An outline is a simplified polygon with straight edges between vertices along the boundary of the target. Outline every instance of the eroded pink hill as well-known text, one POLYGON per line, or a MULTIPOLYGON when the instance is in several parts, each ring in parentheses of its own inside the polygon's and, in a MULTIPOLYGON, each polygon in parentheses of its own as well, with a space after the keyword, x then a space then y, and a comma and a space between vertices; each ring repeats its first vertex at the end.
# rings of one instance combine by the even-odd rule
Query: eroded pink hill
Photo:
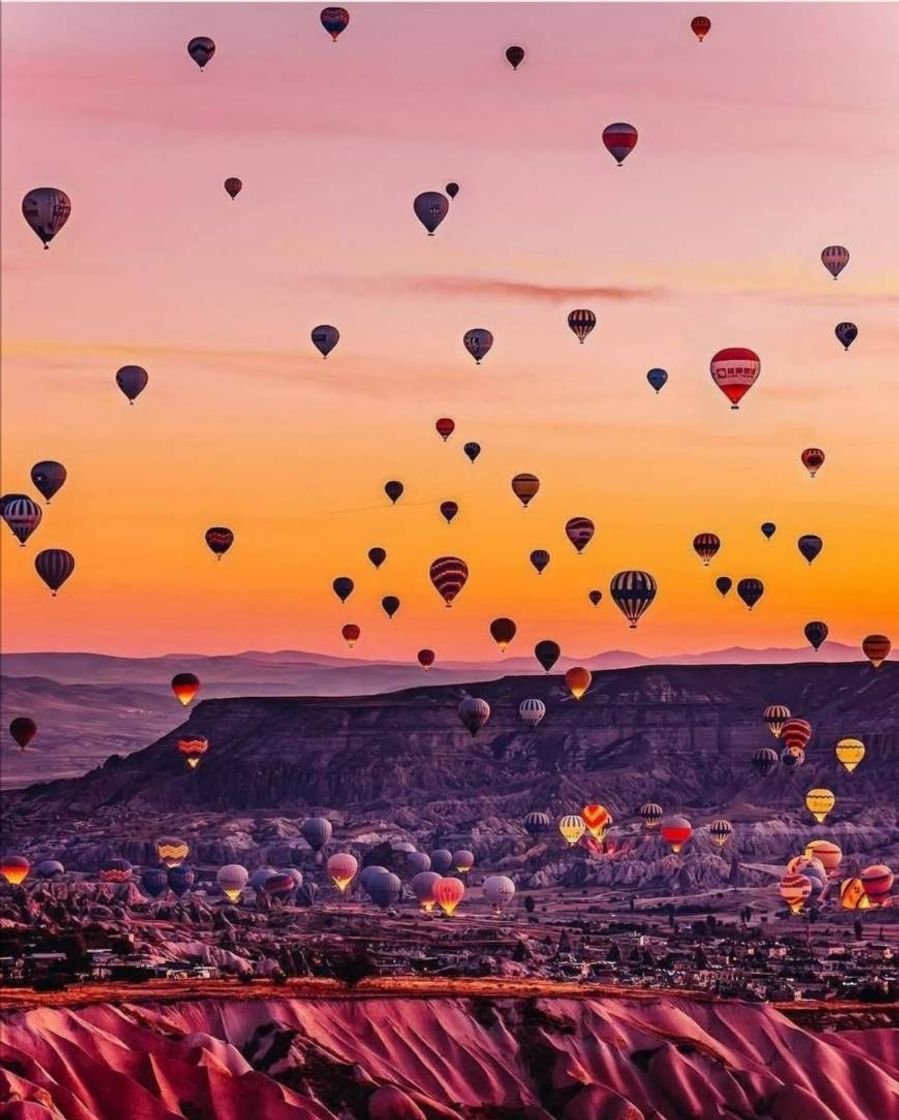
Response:
POLYGON ((695 1003, 688 1000, 431 1000, 362 998, 355 1000, 224 1002, 205 1001, 167 1006, 103 1005, 80 1010, 38 1010, 7 1017, 2 1026, 0 1116, 23 1120, 411 1120, 466 1118, 533 1120, 885 1120, 899 1115, 899 1032, 886 1029, 817 1034, 804 1030, 769 1007, 732 1003, 695 1003))

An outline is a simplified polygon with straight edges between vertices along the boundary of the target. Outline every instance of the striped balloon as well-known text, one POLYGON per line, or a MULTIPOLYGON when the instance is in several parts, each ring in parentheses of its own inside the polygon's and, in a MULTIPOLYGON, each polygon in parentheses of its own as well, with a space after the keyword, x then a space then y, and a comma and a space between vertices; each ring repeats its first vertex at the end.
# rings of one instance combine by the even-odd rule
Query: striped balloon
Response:
POLYGON ((638 620, 653 601, 657 592, 657 585, 655 579, 648 572, 636 570, 628 570, 616 574, 612 579, 610 585, 610 592, 613 600, 628 620, 632 629, 636 628, 638 620))
POLYGON ((576 846, 586 831, 586 826, 582 817, 578 814, 572 814, 561 817, 558 826, 559 831, 570 847, 576 846))
POLYGON ((850 253, 845 247, 837 245, 832 245, 827 247, 822 251, 821 256, 822 263, 835 280, 841 272, 848 264, 850 259, 850 253))
POLYGON ((594 523, 588 517, 573 517, 566 522, 565 533, 575 548, 579 555, 589 543, 594 535, 595 529, 594 523))
POLYGON ((38 553, 35 559, 35 568, 39 576, 51 590, 54 596, 75 570, 75 560, 71 553, 62 549, 49 549, 38 553))
POLYGON ((791 747, 805 751, 813 732, 811 724, 806 720, 796 717, 792 717, 783 722, 779 737, 786 747, 791 747))
POLYGON ((872 905, 882 905, 889 897, 894 881, 894 874, 888 866, 882 864, 870 866, 862 871, 861 880, 865 895, 872 905))
POLYGON ((657 803, 651 802, 644 802, 639 808, 638 813, 644 825, 648 829, 653 829, 658 827, 663 817, 664 813, 662 806, 657 803))
POLYGON ((156 846, 157 856, 161 864, 169 869, 179 866, 188 856, 191 847, 187 842, 179 838, 163 837, 158 840, 156 846))
POLYGON ((41 506, 29 497, 22 495, 6 496, 3 503, 2 517, 22 547, 41 522, 42 516, 41 506))
POLYGON ((585 309, 577 309, 570 312, 568 316, 568 326, 576 336, 582 345, 586 338, 592 331, 596 324, 596 316, 591 310, 585 309))
POLYGON ((511 484, 513 492, 525 508, 537 493, 540 487, 540 482, 536 475, 528 473, 520 473, 513 477, 511 484))
POLYGON ((710 824, 709 829, 710 835, 714 843, 719 846, 724 846, 733 832, 733 828, 729 821, 722 819, 717 819, 710 824))
POLYGON ((519 709, 519 716, 524 723, 531 729, 536 728, 546 715, 546 706, 542 700, 535 698, 528 698, 521 702, 519 709))
POLYGON ((752 761, 753 768, 764 778, 776 767, 779 761, 779 757, 776 751, 771 748, 761 748, 753 754, 752 761))
POLYGON ((469 572, 467 564, 460 558, 449 556, 445 556, 435 559, 430 566, 429 573, 432 584, 444 600, 447 607, 451 606, 453 601, 464 586, 468 578, 469 572))
POLYGON ((48 249, 50 242, 66 223, 71 213, 71 202, 67 194, 58 188, 43 187, 31 190, 24 197, 22 204, 22 212, 27 223, 43 243, 44 249, 48 249))
POLYGON ((627 123, 620 122, 611 124, 604 129, 602 136, 603 143, 620 167, 625 159, 636 146, 638 139, 638 132, 634 126, 627 123))
POLYGON ((803 874, 789 873, 782 878, 778 887, 782 898, 787 904, 793 914, 798 913, 811 894, 813 889, 812 881, 803 874))
POLYGON ((720 538, 715 533, 700 533, 695 536, 693 542, 693 548, 706 567, 721 548, 721 544, 720 538))
POLYGON ((874 668, 878 669, 889 654, 891 649, 891 641, 886 635, 878 634, 872 634, 865 637, 862 643, 862 651, 869 660, 874 668))

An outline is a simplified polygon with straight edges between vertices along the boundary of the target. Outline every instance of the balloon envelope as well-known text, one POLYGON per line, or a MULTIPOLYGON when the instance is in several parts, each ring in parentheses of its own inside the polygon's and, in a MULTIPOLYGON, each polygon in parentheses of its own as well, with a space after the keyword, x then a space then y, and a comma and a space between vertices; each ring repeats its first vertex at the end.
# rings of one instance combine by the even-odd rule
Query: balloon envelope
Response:
POLYGON ((853 322, 840 322, 835 328, 835 334, 839 342, 843 345, 847 352, 858 335, 858 328, 853 322))
POLYGON ((559 645, 555 641, 549 640, 542 640, 536 644, 534 651, 535 656, 538 662, 546 672, 550 671, 560 656, 561 651, 559 645))
POLYGON ((30 473, 33 484, 48 503, 66 481, 67 475, 66 469, 61 463, 54 461, 40 461, 33 466, 30 473))
POLYGON ((741 400, 758 378, 760 371, 760 358, 753 350, 737 347, 720 350, 712 358, 710 364, 710 372, 714 382, 730 401, 732 409, 738 409, 741 400))
POLYGON ((311 331, 311 340, 316 348, 322 355, 326 359, 328 355, 336 346, 340 337, 338 329, 331 325, 324 324, 316 327, 311 331))
POLYGON ((603 131, 602 136, 603 144, 620 166, 635 147, 638 141, 638 134, 636 128, 632 125, 621 121, 607 126, 603 131))
POLYGON ((130 365, 119 368, 115 376, 116 384, 132 405, 145 388, 149 379, 146 370, 138 366, 130 365))
POLYGON ((646 377, 650 385, 658 394, 668 381, 668 374, 666 370, 659 368, 653 368, 648 371, 646 377))
POLYGON ((636 628, 639 619, 655 598, 657 591, 656 580, 647 572, 635 570, 618 572, 612 579, 610 585, 611 597, 630 623, 631 628, 636 628))
POLYGON ((525 52, 523 48, 517 45, 512 45, 505 50, 505 57, 515 71, 525 58, 525 52))
POLYGON ((71 202, 67 194, 58 188, 44 187, 31 190, 24 197, 22 203, 22 211, 26 222, 43 243, 45 249, 66 223, 71 213, 71 202))
POLYGON ((413 205, 414 213, 427 231, 429 236, 432 236, 447 214, 449 207, 449 201, 443 194, 433 191, 428 191, 418 195, 415 199, 413 205))
POLYGON ((35 568, 39 576, 55 595, 75 570, 75 560, 71 553, 62 549, 49 549, 38 553, 35 559, 35 568))
POLYGON ((329 6, 321 10, 320 17, 321 24, 331 37, 335 43, 338 37, 347 27, 351 16, 345 8, 336 6, 329 6))
POLYGON ((469 572, 468 567, 464 560, 451 556, 446 556, 435 559, 430 565, 429 576, 432 584, 443 599, 448 608, 467 582, 469 572))
POLYGON ((483 359, 492 347, 494 340, 492 333, 485 328, 475 328, 467 331, 463 337, 463 344, 465 348, 474 359, 477 365, 483 359))
POLYGON ((210 38, 206 36, 200 36, 191 39, 188 44, 187 49, 190 56, 202 71, 207 63, 211 60, 215 52, 216 48, 214 41, 210 38))

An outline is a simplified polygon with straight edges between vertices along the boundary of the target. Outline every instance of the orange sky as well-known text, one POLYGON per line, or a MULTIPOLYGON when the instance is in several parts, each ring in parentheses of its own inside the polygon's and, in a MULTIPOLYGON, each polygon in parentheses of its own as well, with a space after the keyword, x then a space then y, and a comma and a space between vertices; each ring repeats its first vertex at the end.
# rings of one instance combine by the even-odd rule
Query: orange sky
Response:
POLYGON ((520 623, 512 653, 554 636, 571 657, 623 646, 649 655, 730 646, 803 645, 803 623, 820 617, 844 643, 897 628, 897 258, 899 9, 884 5, 733 5, 707 8, 714 29, 701 46, 687 29, 695 9, 677 5, 370 5, 353 7, 350 29, 332 46, 310 5, 37 5, 4 6, 3 491, 32 491, 27 473, 36 459, 61 459, 70 476, 25 550, 2 529, 2 618, 5 649, 89 649, 136 654, 294 647, 341 653, 344 621, 362 625, 359 657, 410 657, 424 644, 446 657, 493 655, 486 623, 504 613, 520 623), (736 413, 708 377, 711 354, 733 344, 758 351, 763 374, 736 413), (21 196, 42 184, 67 190, 74 215, 46 254, 20 216, 21 196), (635 633, 608 599, 609 577, 628 566, 652 571, 660 593, 635 633), (453 179, 462 189, 435 238, 427 238, 410 210, 414 195, 453 179), (448 552, 466 559, 472 578, 449 611, 426 579, 430 560, 448 552), (79 566, 56 600, 35 577, 32 557, 44 547, 70 548, 79 566), (712 588, 716 575, 762 577, 768 592, 753 613, 712 588), (621 170, 600 145, 604 125, 631 120, 641 141, 621 170), (151 384, 132 409, 114 386, 114 371, 127 362, 146 366, 151 384), (462 350, 461 334, 472 326, 489 326, 497 341, 481 368, 462 350), (592 516, 598 533, 579 558, 562 533, 567 517, 592 516), (342 342, 325 363, 312 348, 308 331, 321 321, 338 325, 342 342), (230 524, 238 542, 220 564, 204 548, 209 524, 230 524), (592 307, 600 324, 582 347, 565 326, 568 310, 592 307), (538 473, 544 486, 525 512, 508 485, 518 470, 538 473), (853 259, 835 285, 818 261, 822 247, 844 243, 853 259), (219 51, 202 75, 184 51, 192 35, 211 34, 219 51), (725 544, 708 572, 690 549, 696 532, 716 531, 725 544), (807 531, 824 537, 825 550, 810 569, 794 544, 807 531), (798 462, 805 446, 823 446, 828 462, 813 481, 798 462), (859 324, 859 340, 844 354, 832 330, 844 318, 859 324), (355 595, 341 608, 329 585, 343 573, 356 579, 355 595), (652 365, 669 370, 669 384, 657 398, 644 381, 652 365), (380 488, 392 476, 407 484, 401 504, 391 508, 380 488), (529 54, 516 74, 501 55, 516 40, 529 54), (402 597, 401 612, 389 623, 378 606, 384 593, 402 597), (456 434, 444 445, 432 425, 443 414, 456 419, 456 434), (542 578, 527 563, 538 546, 554 554, 542 578), (390 553, 379 573, 364 558, 375 543, 390 553), (436 509, 445 498, 461 505, 450 527, 436 509), (234 203, 221 187, 229 174, 246 184, 234 203), (469 438, 485 448, 474 466, 461 453, 469 438), (757 527, 770 518, 779 532, 767 543, 757 527), (607 596, 595 611, 585 597, 592 586, 607 596))

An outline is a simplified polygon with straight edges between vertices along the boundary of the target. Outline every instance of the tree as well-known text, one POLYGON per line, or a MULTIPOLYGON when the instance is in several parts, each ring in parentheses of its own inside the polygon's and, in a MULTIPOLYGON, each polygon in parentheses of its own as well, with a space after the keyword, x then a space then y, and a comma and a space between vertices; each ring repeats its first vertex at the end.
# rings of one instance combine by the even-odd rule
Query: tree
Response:
POLYGON ((857 918, 853 924, 854 933, 856 941, 860 941, 864 939, 864 929, 862 921, 857 918))
POLYGON ((535 899, 530 895, 526 895, 523 900, 523 905, 525 910, 529 915, 533 913, 536 907, 535 899))
POLYGON ((349 988, 353 988, 366 978, 377 974, 377 965, 371 953, 363 947, 358 947, 335 958, 331 961, 331 968, 333 976, 349 988))
POLYGON ((621 963, 622 957, 620 946, 618 944, 613 942, 607 954, 607 960, 612 963, 618 964, 621 963))

